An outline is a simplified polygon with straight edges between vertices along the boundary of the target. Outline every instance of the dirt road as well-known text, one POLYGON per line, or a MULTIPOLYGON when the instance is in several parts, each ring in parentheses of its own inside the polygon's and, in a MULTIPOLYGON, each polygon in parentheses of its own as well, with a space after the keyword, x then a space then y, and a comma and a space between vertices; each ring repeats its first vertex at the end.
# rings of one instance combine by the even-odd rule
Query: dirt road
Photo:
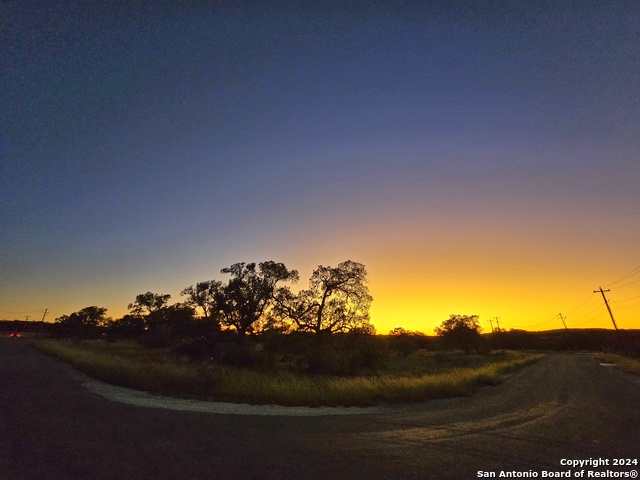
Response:
POLYGON ((522 472, 542 478, 545 472, 585 471, 584 478, 591 472, 630 472, 639 466, 611 466, 613 459, 637 459, 640 455, 640 381, 611 367, 600 366, 591 356, 582 354, 553 354, 506 380, 501 386, 486 388, 473 397, 423 403, 370 415, 315 417, 278 417, 219 415, 145 408, 111 402, 85 389, 60 363, 33 350, 24 339, 0 338, 0 478, 14 480, 29 479, 119 479, 339 479, 348 478, 381 479, 410 478, 459 479, 486 478, 483 473, 522 472), (560 464, 564 459, 586 460, 593 458, 609 459, 609 466, 577 468, 560 464))

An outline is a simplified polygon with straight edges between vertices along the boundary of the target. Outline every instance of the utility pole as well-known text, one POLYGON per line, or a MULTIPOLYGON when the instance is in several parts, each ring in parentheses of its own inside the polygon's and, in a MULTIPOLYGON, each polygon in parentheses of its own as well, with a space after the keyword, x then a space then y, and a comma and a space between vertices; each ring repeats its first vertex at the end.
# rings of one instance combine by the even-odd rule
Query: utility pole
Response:
POLYGON ((39 337, 40 331, 42 329, 44 322, 44 320, 48 312, 48 308, 45 308, 45 309, 41 322, 42 325, 41 326, 38 330, 36 336, 37 337, 39 337))
POLYGON ((566 325, 565 321, 562 315, 562 313, 560 313, 558 314, 562 322, 565 329, 565 330, 569 330, 568 329, 566 325))
POLYGON ((494 331, 492 319, 489 319, 491 327, 492 334, 494 331))
POLYGON ((594 293, 601 293, 612 322, 622 346, 624 349, 624 342, 621 333, 618 328, 613 315, 608 301, 605 295, 605 292, 609 292, 610 290, 609 289, 605 290, 603 290, 601 286, 598 290, 594 290, 593 294, 594 293))
POLYGON ((499 323, 499 318, 501 317, 495 317, 497 324, 497 328, 498 332, 502 332, 501 331, 499 323))

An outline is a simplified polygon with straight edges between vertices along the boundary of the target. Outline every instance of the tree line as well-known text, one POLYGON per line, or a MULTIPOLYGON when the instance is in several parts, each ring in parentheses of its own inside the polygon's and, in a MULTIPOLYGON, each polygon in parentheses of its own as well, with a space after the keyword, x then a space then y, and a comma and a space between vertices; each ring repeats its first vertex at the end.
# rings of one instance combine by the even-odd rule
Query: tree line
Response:
POLYGON ((128 313, 121 318, 113 320, 107 316, 107 308, 91 306, 56 319, 54 333, 59 336, 92 337, 100 335, 110 338, 136 338, 148 346, 176 346, 186 353, 210 354, 221 344, 235 343, 235 349, 227 346, 228 356, 238 357, 240 362, 246 362, 251 355, 247 346, 247 338, 256 334, 271 335, 290 333, 289 337, 315 344, 310 350, 326 350, 337 342, 331 339, 338 334, 370 335, 376 332, 370 321, 369 310, 372 300, 367 284, 367 272, 363 264, 348 260, 334 267, 321 265, 312 272, 307 288, 294 292, 291 286, 299 280, 299 272, 274 261, 255 263, 240 262, 222 269, 220 273, 231 276, 227 281, 215 280, 202 281, 184 288, 181 293, 184 301, 169 305, 171 295, 148 292, 139 294, 128 306, 128 313))
POLYGON ((181 291, 182 301, 170 305, 171 295, 149 292, 138 294, 128 306, 128 314, 115 320, 108 317, 106 307, 91 306, 57 318, 53 327, 53 335, 84 338, 103 336, 108 339, 136 339, 148 347, 172 347, 180 353, 244 365, 258 364, 275 355, 286 358, 303 358, 310 370, 331 373, 350 372, 377 362, 391 350, 404 356, 422 348, 450 348, 462 350, 466 353, 484 353, 499 341, 501 348, 518 347, 530 336, 509 335, 488 339, 482 337, 478 315, 452 315, 435 329, 436 338, 399 327, 392 330, 386 340, 374 339, 375 329, 370 320, 369 313, 372 297, 367 286, 367 272, 363 264, 348 260, 333 267, 320 265, 313 271, 306 288, 294 292, 291 286, 299 281, 299 272, 274 261, 255 263, 240 262, 220 270, 230 277, 226 280, 206 280, 187 287, 181 291), (255 342, 247 346, 248 338, 258 339, 263 353, 256 353, 255 342))

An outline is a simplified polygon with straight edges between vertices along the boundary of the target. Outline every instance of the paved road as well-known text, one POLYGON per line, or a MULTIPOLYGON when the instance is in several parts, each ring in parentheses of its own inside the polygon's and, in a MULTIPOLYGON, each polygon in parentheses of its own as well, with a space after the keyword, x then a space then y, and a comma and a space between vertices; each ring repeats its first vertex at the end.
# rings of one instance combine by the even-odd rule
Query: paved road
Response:
MULTIPOLYGON (((600 366, 591 356, 576 354, 553 354, 506 380, 501 386, 485 388, 474 397, 424 403, 380 414, 343 417, 262 417, 222 415, 149 409, 111 402, 85 389, 62 364, 31 349, 24 339, 0 338, 0 479, 104 479, 115 480, 140 479, 335 479, 352 478, 375 479, 457 479, 478 478, 478 471, 535 471, 542 478, 541 471, 568 471, 560 463, 561 459, 636 458, 640 455, 640 381, 610 367, 600 366)), ((631 468, 600 467, 614 471, 631 468)))

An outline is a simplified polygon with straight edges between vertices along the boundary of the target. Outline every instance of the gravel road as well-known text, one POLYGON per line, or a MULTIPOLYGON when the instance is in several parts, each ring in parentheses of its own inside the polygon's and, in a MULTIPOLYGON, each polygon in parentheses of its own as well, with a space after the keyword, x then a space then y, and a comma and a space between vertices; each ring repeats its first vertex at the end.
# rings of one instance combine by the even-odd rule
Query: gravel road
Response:
POLYGON ((24 339, 0 338, 0 478, 13 480, 94 479, 124 480, 131 479, 348 479, 468 479, 514 471, 544 479, 544 472, 577 473, 585 469, 584 479, 595 472, 613 478, 621 472, 631 475, 639 466, 612 466, 613 459, 637 459, 640 455, 640 381, 613 368, 599 365, 589 354, 550 354, 534 365, 515 374, 499 386, 484 388, 475 396, 380 410, 358 415, 295 416, 235 415, 148 408, 112 401, 88 389, 66 366, 33 350, 24 339), (608 459, 609 466, 579 468, 562 465, 563 459, 585 460, 608 459))

